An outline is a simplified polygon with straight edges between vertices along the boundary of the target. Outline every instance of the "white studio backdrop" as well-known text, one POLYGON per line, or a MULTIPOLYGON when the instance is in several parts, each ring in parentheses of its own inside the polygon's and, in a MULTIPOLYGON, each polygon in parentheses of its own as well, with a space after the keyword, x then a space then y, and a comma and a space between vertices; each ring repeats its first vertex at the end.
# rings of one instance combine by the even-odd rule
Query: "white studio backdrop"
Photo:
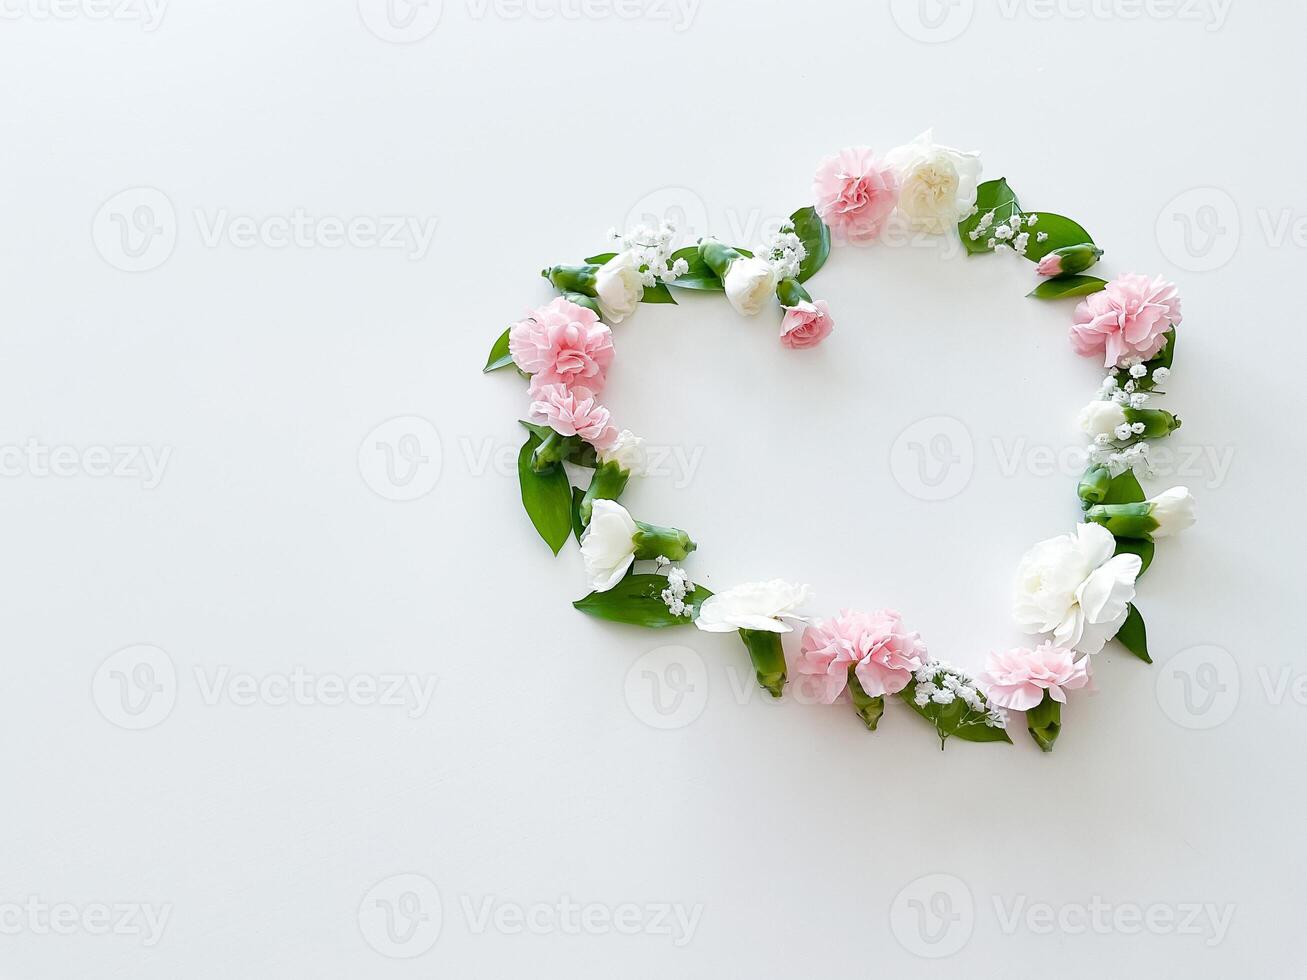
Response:
MULTIPOLYGON (((722 0, 351 1, 3 0, 0 22, 0 483, 5 676, 0 688, 0 975, 6 979, 267 977, 1036 977, 1300 975, 1302 754, 1307 688, 1294 615, 1302 586, 1298 367, 1306 353, 1296 298, 1307 240, 1297 51, 1307 12, 1286 2, 1094 0, 787 4, 722 0), (479 369, 497 333, 549 295, 538 269, 600 251, 607 228, 670 213, 687 231, 756 244, 768 224, 809 202, 817 160, 844 145, 897 146, 932 125, 941 141, 983 152, 987 177, 1008 176, 1027 205, 1079 217, 1107 250, 1103 273, 1158 272, 1180 283, 1186 316, 1169 405, 1186 420, 1158 488, 1185 483, 1199 499, 1200 524, 1163 548, 1141 589, 1156 665, 1110 650, 1098 660, 1095 695, 1074 696, 1056 752, 1043 757, 1018 726, 1013 747, 938 743, 901 704, 869 735, 848 708, 765 701, 734 638, 605 626, 570 609, 586 589, 575 547, 553 560, 520 511, 515 471, 524 385, 479 369)), ((1102 378, 1065 340, 1071 306, 1028 301, 1030 266, 929 240, 838 251, 812 286, 835 311, 837 332, 816 351, 782 350, 773 316, 746 321, 704 296, 645 310, 619 328, 609 402, 658 451, 656 469, 627 499, 640 518, 687 528, 701 545, 688 570, 711 588, 780 575, 812 584, 818 612, 896 607, 937 655, 974 670, 988 650, 1019 642, 1008 613, 1011 576, 1023 551, 1075 522, 1074 416, 1102 378)))

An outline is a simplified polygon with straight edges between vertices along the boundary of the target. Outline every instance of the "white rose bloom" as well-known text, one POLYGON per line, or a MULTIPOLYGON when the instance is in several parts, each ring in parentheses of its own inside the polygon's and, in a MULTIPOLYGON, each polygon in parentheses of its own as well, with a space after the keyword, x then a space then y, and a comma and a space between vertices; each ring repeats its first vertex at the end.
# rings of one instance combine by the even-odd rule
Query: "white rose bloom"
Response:
POLYGON ((639 260, 631 251, 623 251, 603 265, 595 275, 595 286, 598 301, 605 320, 611 324, 617 324, 635 312, 644 295, 644 285, 639 260))
POLYGON ((1154 538, 1174 535, 1190 527, 1196 522, 1195 501, 1188 489, 1184 487, 1177 487, 1166 491, 1150 501, 1151 515, 1158 523, 1158 528, 1150 533, 1154 538))
POLYGON ((1137 555, 1114 556, 1116 542, 1112 534, 1099 524, 1080 524, 1074 532, 1039 543, 1024 556, 1017 573, 1014 617, 1019 627, 1029 634, 1051 633, 1058 644, 1086 654, 1096 654, 1118 631, 1128 615, 1128 605, 1135 597, 1135 583, 1143 564, 1137 555))
POLYGON ((765 260, 757 257, 742 257, 732 262, 724 281, 727 297, 737 312, 744 316, 756 316, 774 294, 776 286, 775 273, 771 264, 765 260))
POLYGON ((898 210, 914 229, 940 235, 950 230, 971 213, 975 206, 982 167, 979 153, 961 151, 933 143, 933 132, 928 130, 911 143, 890 151, 886 157, 887 163, 899 173, 901 186, 898 210))
POLYGON ((647 455, 644 448, 644 440, 628 430, 622 430, 614 446, 609 450, 598 455, 603 462, 613 461, 633 476, 644 476, 647 466, 647 455))
POLYGON ((625 508, 613 501, 605 499, 595 499, 591 519, 582 539, 581 550, 587 575, 594 590, 600 592, 609 591, 621 580, 633 563, 635 550, 634 538, 638 530, 636 523, 625 508))
POLYGON ((1119 403, 1112 401, 1094 401, 1085 406, 1079 416, 1078 422, 1083 432, 1092 439, 1103 433, 1114 437, 1115 430, 1126 422, 1124 409, 1119 403))
POLYGON ((808 586, 792 584, 781 580, 746 584, 712 596, 702 604, 696 624, 700 630, 717 633, 728 632, 744 629, 783 633, 792 632, 792 627, 780 621, 780 617, 798 618, 793 611, 808 601, 811 593, 808 586))

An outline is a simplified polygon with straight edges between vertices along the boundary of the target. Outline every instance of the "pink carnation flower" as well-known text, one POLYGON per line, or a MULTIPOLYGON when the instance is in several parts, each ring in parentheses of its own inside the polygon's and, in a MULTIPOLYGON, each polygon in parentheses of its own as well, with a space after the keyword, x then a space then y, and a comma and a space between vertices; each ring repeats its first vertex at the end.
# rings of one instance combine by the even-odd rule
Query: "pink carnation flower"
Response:
POLYGON ((1050 253, 1042 258, 1037 265, 1036 270, 1037 275, 1045 277, 1052 277, 1061 275, 1063 270, 1062 263, 1062 257, 1054 253, 1050 253))
POLYGON ((825 703, 834 703, 846 686, 850 666, 855 666, 855 675, 866 694, 873 697, 901 692, 912 678, 913 672, 924 666, 928 659, 926 647, 918 633, 905 631, 898 612, 885 610, 869 614, 846 610, 834 619, 817 622, 805 630, 795 668, 796 673, 813 677, 816 685, 814 694, 825 703))
POLYGON ((542 384, 560 383, 568 386, 582 384, 593 392, 601 392, 606 380, 606 373, 614 355, 611 331, 593 311, 558 297, 510 329, 509 350, 517 366, 542 384))
POLYGON ((1089 657, 1076 662, 1074 651, 1047 641, 1035 649, 1016 649, 1003 653, 990 653, 984 670, 976 679, 981 683, 990 702, 1001 707, 1022 711, 1030 710, 1040 704, 1046 691, 1059 703, 1066 703, 1065 691, 1083 688, 1089 681, 1089 657))
POLYGON ((1125 274, 1112 281, 1102 290, 1089 296, 1077 306, 1070 337, 1073 346, 1081 355, 1102 355, 1106 367, 1120 366, 1127 358, 1138 357, 1146 360, 1156 355, 1163 348, 1167 331, 1181 322, 1181 306, 1176 286, 1160 277, 1152 278, 1138 274, 1125 274))
POLYGON ((814 179, 814 190, 817 212, 837 237, 856 244, 868 243, 878 237, 886 220, 897 205, 900 189, 898 173, 867 147, 845 149, 821 162, 814 179))
POLYGON ((829 312, 828 304, 821 299, 814 302, 805 301, 787 309, 782 323, 781 342, 785 347, 792 349, 804 349, 814 347, 833 332, 834 321, 829 312))
POLYGON ((618 432, 612 424, 609 410, 599 404, 594 392, 582 386, 569 387, 560 383, 543 384, 533 381, 530 391, 529 417, 532 422, 548 426, 563 436, 579 436, 600 452, 614 448, 618 438, 618 432))

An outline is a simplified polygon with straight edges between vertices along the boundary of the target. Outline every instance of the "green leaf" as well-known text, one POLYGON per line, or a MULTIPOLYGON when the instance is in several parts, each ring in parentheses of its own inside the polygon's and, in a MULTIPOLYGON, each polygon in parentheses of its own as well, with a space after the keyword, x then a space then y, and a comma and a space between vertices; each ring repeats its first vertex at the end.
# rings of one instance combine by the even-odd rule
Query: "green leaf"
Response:
POLYGON ((511 328, 507 328, 493 345, 482 373, 489 373, 510 366, 514 363, 509 350, 509 343, 511 328))
POLYGON ((1146 663, 1153 663, 1148 651, 1146 625, 1136 606, 1130 604, 1127 618, 1115 638, 1120 643, 1133 654, 1146 663))
POLYGON ((652 304, 667 304, 676 305, 677 302, 667 285, 663 283, 656 283, 653 287, 645 287, 641 302, 652 304))
POLYGON ((602 266, 612 259, 616 257, 617 253, 613 252, 607 252, 587 258, 583 261, 587 264, 592 265, 598 265, 602 266))
POLYGON ((668 284, 677 288, 724 292, 724 284, 700 257, 697 244, 675 251, 669 261, 669 266, 679 259, 684 259, 689 266, 687 272, 668 284))
POLYGON ((530 519, 542 538, 557 556, 572 531, 572 489, 562 465, 557 465, 542 473, 536 473, 532 468, 532 455, 542 441, 538 433, 531 431, 519 454, 518 468, 522 502, 530 519))
POLYGON ((1009 220, 1014 213, 1020 213, 1020 203, 1004 177, 981 183, 977 189, 976 212, 961 222, 958 228, 961 241, 968 254, 981 254, 993 251, 992 247, 987 244, 993 229, 1009 220), (991 211, 995 214, 989 228, 972 241, 971 232, 976 229, 985 215, 991 211))
POLYGON ((1141 577, 1149 568, 1154 558, 1156 546, 1151 539, 1137 539, 1117 538, 1115 555, 1134 554, 1141 558, 1142 564, 1139 576, 1141 577))
POLYGON ((1132 470, 1127 470, 1120 475, 1114 478, 1109 485, 1107 492, 1101 503, 1104 505, 1138 503, 1146 500, 1147 496, 1132 470))
POLYGON ((981 721, 962 722, 969 709, 959 698, 949 705, 941 705, 932 701, 923 706, 915 704, 916 681, 914 677, 898 696, 915 712, 933 724, 941 740, 941 749, 947 737, 955 737, 967 741, 980 743, 989 742, 1005 742, 1011 745, 1011 739, 1005 729, 988 726, 981 721))
POLYGON ((831 238, 829 229, 813 207, 806 207, 795 212, 791 217, 795 232, 803 243, 807 254, 800 266, 798 278, 799 283, 805 282, 818 272, 825 264, 829 256, 831 248, 831 238))
POLYGON ((604 620, 655 629, 690 625, 703 602, 713 594, 699 586, 685 599, 692 608, 692 616, 673 616, 661 598, 661 593, 667 586, 667 579, 660 575, 629 575, 608 592, 595 592, 573 603, 575 608, 591 616, 604 620))
POLYGON ((1042 282, 1026 296, 1047 300, 1053 299, 1084 296, 1100 291, 1106 287, 1107 282, 1101 278, 1085 275, 1075 275, 1059 279, 1048 279, 1042 282))
POLYGON ((581 505, 585 495, 585 491, 575 486, 572 490, 572 509, 571 513, 573 534, 578 543, 580 543, 585 526, 581 516, 581 505))
POLYGON ((1063 247, 1084 244, 1094 244, 1093 239, 1085 229, 1075 221, 1059 214, 1044 212, 1028 212, 1026 217, 1036 219, 1036 223, 1031 228, 1028 223, 1022 230, 1030 232, 1030 237, 1025 256, 1032 261, 1037 262, 1049 253, 1063 247))

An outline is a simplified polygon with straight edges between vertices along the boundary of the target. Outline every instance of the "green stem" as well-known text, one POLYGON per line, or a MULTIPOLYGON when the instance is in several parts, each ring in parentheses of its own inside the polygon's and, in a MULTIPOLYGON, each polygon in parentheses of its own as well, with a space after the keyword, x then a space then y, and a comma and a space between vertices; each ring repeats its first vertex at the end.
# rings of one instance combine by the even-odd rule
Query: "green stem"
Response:
POLYGON ((549 280, 562 294, 578 293, 588 297, 596 296, 595 278, 600 266, 591 264, 581 265, 557 265, 542 271, 542 276, 549 280))
POLYGON ((856 665, 850 665, 848 673, 848 687, 854 707, 869 731, 875 731, 883 714, 885 705, 884 696, 874 697, 867 695, 856 675, 856 665))
POLYGON ((615 461, 608 461, 598 466, 580 505, 580 514, 583 525, 588 525, 591 517, 594 501, 598 499, 618 500, 626 487, 631 474, 615 461))
POLYGON ((674 562, 684 560, 691 553, 696 550, 697 546, 684 531, 679 529, 652 525, 637 521, 637 531, 634 538, 636 560, 654 560, 662 556, 674 562))
POLYGON ((1151 533, 1159 527, 1159 522, 1151 515, 1152 505, 1146 502, 1124 504, 1096 505, 1089 508, 1086 512, 1086 520, 1106 527, 1115 536, 1121 538, 1150 539, 1151 533))
POLYGON ((1060 732, 1061 724, 1061 704, 1053 699, 1050 693, 1046 691, 1043 699, 1040 704, 1026 712, 1028 730, 1043 752, 1051 752, 1060 732))
POLYGON ((543 473, 549 470, 568 457, 581 441, 578 436, 565 437, 556 432, 551 431, 535 450, 532 456, 531 465, 533 471, 537 473, 543 473))

